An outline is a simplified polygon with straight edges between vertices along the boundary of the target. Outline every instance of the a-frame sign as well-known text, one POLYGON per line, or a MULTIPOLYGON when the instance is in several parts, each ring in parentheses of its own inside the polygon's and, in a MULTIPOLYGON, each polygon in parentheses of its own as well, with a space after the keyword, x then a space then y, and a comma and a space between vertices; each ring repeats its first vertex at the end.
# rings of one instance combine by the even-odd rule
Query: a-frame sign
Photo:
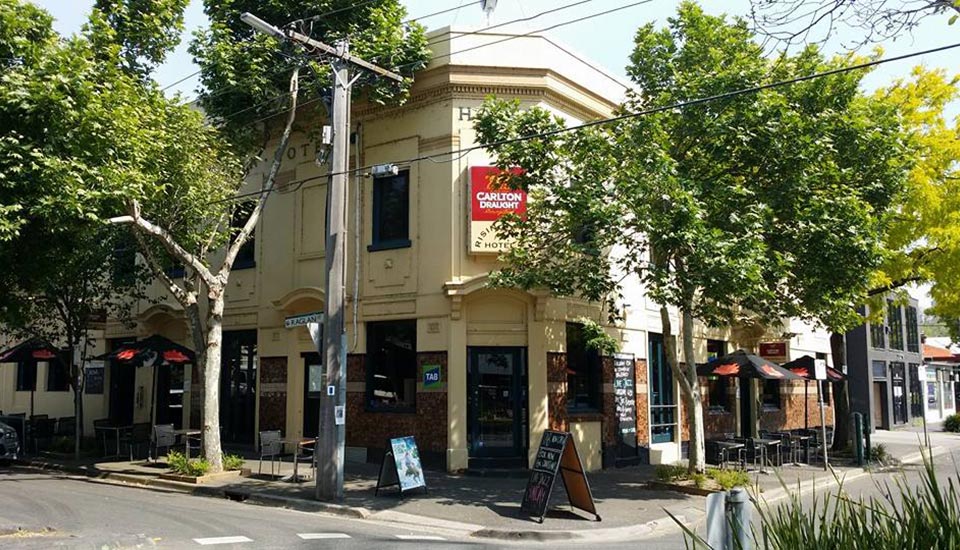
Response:
POLYGON ((521 505, 521 512, 530 517, 535 518, 539 523, 543 522, 558 473, 562 480, 571 506, 593 514, 598 522, 602 519, 597 512, 590 487, 578 452, 571 434, 567 432, 561 432, 546 430, 543 434, 526 487, 521 505))

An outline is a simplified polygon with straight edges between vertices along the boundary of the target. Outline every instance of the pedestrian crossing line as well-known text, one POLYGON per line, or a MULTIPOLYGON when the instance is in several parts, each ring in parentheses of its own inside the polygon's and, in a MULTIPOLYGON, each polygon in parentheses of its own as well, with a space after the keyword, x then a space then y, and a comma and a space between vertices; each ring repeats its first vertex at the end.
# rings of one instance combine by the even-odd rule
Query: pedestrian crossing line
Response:
POLYGON ((221 537, 196 538, 192 540, 201 545, 208 545, 231 544, 253 542, 253 540, 244 536, 225 536, 221 537))
POLYGON ((337 539, 348 539, 352 537, 345 533, 298 533, 297 536, 305 540, 337 539))
POLYGON ((442 541, 447 540, 443 537, 430 535, 396 535, 397 538, 401 540, 412 540, 435 541, 442 541))

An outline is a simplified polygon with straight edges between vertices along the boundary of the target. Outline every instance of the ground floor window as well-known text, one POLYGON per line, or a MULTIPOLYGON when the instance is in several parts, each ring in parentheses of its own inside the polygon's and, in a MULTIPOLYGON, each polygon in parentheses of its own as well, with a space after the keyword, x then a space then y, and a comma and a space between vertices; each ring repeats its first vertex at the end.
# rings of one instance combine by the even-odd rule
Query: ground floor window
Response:
MULTIPOLYGON (((717 376, 713 375, 708 377, 707 381, 708 385, 708 398, 709 410, 713 412, 726 412, 730 411, 730 401, 729 396, 730 378, 725 376, 717 376)), ((726 342, 715 340, 707 340, 707 360, 709 361, 726 355, 726 342)))
POLYGON ((16 391, 36 391, 37 366, 36 362, 26 361, 22 361, 17 363, 16 391))
POLYGON ((54 360, 47 363, 47 382, 46 391, 51 392, 60 392, 69 390, 69 373, 68 366, 62 362, 54 360))
POLYGON ((778 410, 781 408, 780 381, 775 379, 764 379, 762 384, 761 391, 762 408, 765 410, 778 410))
POLYGON ((415 411, 416 404, 417 371, 416 348, 416 320, 367 322, 367 335, 366 382, 368 407, 373 410, 415 411))
POLYGON ((650 405, 651 443, 658 443, 675 441, 677 422, 677 409, 672 371, 666 360, 663 337, 659 334, 650 333, 649 338, 649 371, 650 387, 649 391, 650 405))
POLYGON ((601 368, 601 359, 598 351, 587 348, 587 342, 582 325, 577 323, 566 323, 567 366, 567 409, 572 410, 599 411, 601 402, 600 398, 602 381, 601 368))
POLYGON ((945 371, 941 372, 942 382, 942 391, 944 407, 950 409, 954 408, 954 397, 952 389, 952 383, 950 379, 950 374, 945 371))
POLYGON ((927 393, 926 397, 928 410, 939 410, 940 404, 940 385, 938 382, 937 370, 933 369, 929 369, 926 371, 927 383, 927 393))

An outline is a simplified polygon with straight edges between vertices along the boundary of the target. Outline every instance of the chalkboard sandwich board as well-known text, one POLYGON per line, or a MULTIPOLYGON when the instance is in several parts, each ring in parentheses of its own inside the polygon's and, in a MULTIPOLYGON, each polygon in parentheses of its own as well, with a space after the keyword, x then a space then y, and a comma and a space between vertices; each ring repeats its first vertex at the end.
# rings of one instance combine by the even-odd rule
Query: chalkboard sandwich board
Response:
POLYGON ((426 493, 426 485, 418 448, 414 436, 388 439, 387 449, 382 461, 375 491, 375 495, 379 495, 379 489, 394 486, 398 486, 401 498, 405 492, 422 487, 426 493))
POLYGON ((543 434, 524 493, 520 511, 542 524, 558 473, 563 483, 571 506, 593 514, 598 522, 602 520, 595 505, 586 475, 572 436, 569 432, 561 432, 546 430, 543 434))

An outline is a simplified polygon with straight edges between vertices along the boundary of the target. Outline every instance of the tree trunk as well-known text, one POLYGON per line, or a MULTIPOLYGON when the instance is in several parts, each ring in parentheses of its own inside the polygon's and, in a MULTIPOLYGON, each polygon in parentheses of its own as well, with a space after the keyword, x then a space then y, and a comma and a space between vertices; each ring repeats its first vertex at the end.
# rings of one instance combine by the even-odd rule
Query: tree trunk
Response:
MULTIPOLYGON (((833 382, 834 416, 834 438, 831 450, 835 452, 844 451, 849 448, 852 436, 851 422, 852 418, 849 400, 849 383, 845 380, 833 382)), ((834 369, 843 370, 842 366, 846 365, 845 342, 844 333, 831 333, 830 340, 834 369)))
POLYGON ((673 334, 668 310, 665 306, 661 306, 660 313, 663 338, 667 361, 673 372, 679 384, 682 398, 686 411, 686 419, 691 438, 689 452, 689 468, 690 472, 705 473, 705 458, 704 441, 705 435, 702 402, 696 372, 696 366, 693 360, 692 338, 693 322, 692 316, 687 309, 682 313, 683 321, 681 329, 685 335, 684 352, 688 357, 686 369, 681 369, 677 351, 676 338, 673 334), (686 335, 689 330, 689 339, 686 335))
POLYGON ((222 319, 224 307, 223 288, 218 289, 210 289, 209 297, 210 303, 210 310, 207 315, 203 376, 204 380, 203 441, 203 453, 210 466, 210 473, 217 473, 222 471, 222 452, 220 436, 219 401, 222 345, 222 319))
POLYGON ((693 316, 689 309, 685 308, 682 312, 682 328, 686 379, 690 390, 686 400, 687 410, 687 418, 690 435, 689 451, 689 460, 690 470, 699 473, 704 473, 706 468, 705 461, 705 431, 703 411, 701 389, 697 375, 693 341, 693 316))

